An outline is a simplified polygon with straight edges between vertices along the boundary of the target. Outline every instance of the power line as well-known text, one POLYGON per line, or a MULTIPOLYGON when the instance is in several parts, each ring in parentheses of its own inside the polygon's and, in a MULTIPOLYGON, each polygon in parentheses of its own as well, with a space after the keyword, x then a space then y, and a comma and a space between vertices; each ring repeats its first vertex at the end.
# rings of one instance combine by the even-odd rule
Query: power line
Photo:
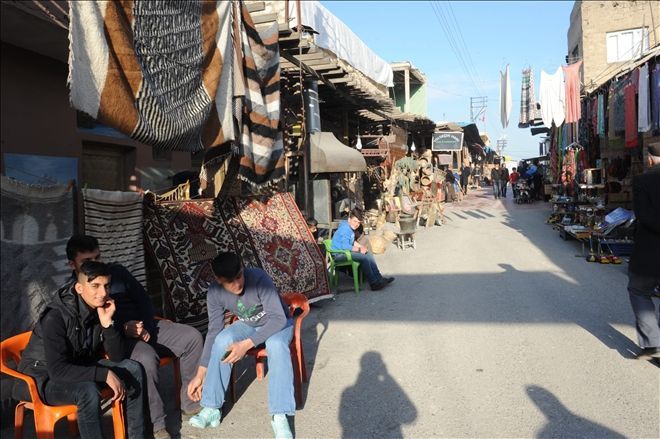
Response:
POLYGON ((450 47, 459 63, 475 90, 480 95, 484 95, 476 83, 470 70, 468 67, 466 62, 462 55, 449 24, 437 2, 430 2, 433 11, 446 37, 450 47))

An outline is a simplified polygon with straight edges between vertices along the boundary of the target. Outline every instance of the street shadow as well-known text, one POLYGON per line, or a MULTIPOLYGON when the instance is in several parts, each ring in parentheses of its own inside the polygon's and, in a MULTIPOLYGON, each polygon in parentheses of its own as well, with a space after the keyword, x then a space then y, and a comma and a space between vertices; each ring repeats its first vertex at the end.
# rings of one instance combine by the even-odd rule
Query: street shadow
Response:
POLYGON ((389 374, 381 356, 378 352, 368 351, 361 356, 361 367, 356 383, 342 392, 339 411, 339 419, 342 430, 341 438, 403 438, 402 426, 414 422, 417 417, 417 410, 415 406, 403 390, 389 374))
POLYGON ((562 404, 560 400, 552 393, 546 389, 539 386, 531 385, 526 387, 526 393, 531 400, 543 414, 546 418, 546 424, 536 433, 535 437, 540 438, 556 438, 560 437, 567 438, 620 438, 622 439, 626 437, 617 432, 601 425, 579 416, 575 414, 562 404))

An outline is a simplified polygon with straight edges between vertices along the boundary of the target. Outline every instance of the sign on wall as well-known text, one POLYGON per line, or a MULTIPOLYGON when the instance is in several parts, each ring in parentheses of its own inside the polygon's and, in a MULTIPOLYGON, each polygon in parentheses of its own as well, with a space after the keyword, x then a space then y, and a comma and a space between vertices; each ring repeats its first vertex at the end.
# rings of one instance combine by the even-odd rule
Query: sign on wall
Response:
POLYGON ((432 134, 432 144, 431 151, 450 151, 461 150, 463 143, 463 137, 465 135, 461 132, 438 132, 432 134))

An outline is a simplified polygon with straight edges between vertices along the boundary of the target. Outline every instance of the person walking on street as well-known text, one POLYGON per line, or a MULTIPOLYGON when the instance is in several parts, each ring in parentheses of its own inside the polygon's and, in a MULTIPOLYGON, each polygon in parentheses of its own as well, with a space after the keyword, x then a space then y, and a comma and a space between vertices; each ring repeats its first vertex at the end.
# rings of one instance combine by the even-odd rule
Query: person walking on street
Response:
POLYGON ((633 201, 634 213, 637 220, 633 249, 628 271, 629 278, 628 289, 631 305, 635 315, 638 344, 642 349, 637 355, 637 359, 645 359, 660 358, 660 321, 652 298, 660 296, 660 144, 650 144, 648 148, 648 162, 649 168, 643 174, 635 176, 633 180, 633 201))
POLYGON ((519 177, 519 173, 517 172, 516 167, 512 167, 512 171, 509 175, 509 183, 510 181, 512 188, 512 192, 515 200, 518 196, 516 185, 518 181, 519 177))
POLYGON ((507 186, 509 179, 509 173, 508 168, 504 164, 501 168, 500 179, 501 189, 501 193, 503 198, 506 198, 507 190, 507 186))
POLYGON ((499 164, 495 164, 491 171, 491 179, 493 186, 493 194, 495 199, 500 198, 501 194, 501 183, 500 185, 501 173, 499 168, 499 164))
POLYGON ((468 167, 467 165, 463 167, 460 177, 460 182, 462 190, 464 195, 468 194, 467 193, 471 171, 469 165, 468 167))

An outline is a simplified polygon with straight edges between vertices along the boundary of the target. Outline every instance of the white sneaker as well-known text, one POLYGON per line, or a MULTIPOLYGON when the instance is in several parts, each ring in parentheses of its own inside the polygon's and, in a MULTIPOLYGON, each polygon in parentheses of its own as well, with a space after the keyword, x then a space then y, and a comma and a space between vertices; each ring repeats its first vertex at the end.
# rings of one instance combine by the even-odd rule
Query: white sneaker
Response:
POLYGON ((272 416, 271 424, 274 432, 275 439, 293 439, 293 435, 291 431, 287 417, 285 414, 276 414, 272 416))

